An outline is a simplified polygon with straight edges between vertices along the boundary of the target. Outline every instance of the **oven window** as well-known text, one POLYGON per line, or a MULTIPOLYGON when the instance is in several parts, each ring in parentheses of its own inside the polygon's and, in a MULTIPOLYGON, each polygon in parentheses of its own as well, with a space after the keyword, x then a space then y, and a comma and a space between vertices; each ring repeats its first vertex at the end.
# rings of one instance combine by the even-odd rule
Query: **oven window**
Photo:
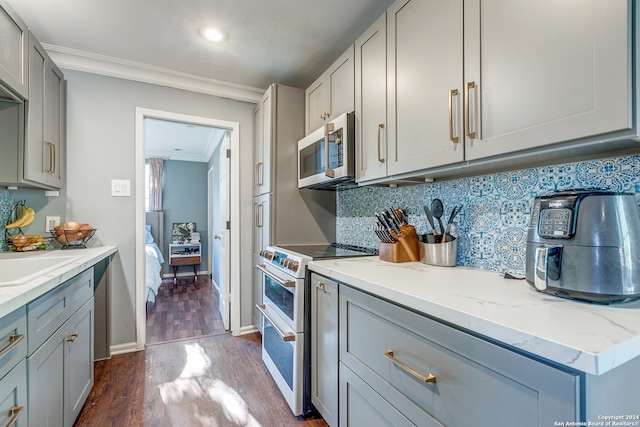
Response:
POLYGON ((264 348, 291 390, 293 390, 294 351, 294 344, 284 341, 268 320, 264 317, 264 325, 263 344, 264 348))
POLYGON ((284 287, 274 280, 268 275, 264 274, 265 287, 264 292, 266 297, 288 317, 292 320, 294 320, 294 287, 291 291, 284 287))

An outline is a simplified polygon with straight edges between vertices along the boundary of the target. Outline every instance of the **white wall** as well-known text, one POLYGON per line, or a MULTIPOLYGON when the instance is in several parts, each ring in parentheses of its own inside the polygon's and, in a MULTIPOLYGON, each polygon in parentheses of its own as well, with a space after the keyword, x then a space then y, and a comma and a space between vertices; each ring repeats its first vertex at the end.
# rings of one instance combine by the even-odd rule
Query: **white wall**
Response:
POLYGON ((136 271, 135 258, 135 198, 132 193, 135 188, 135 108, 139 107, 236 122, 240 123, 240 152, 231 154, 240 155, 240 186, 241 224, 236 228, 232 223, 232 230, 250 230, 241 234, 241 292, 239 297, 241 308, 241 326, 251 325, 252 290, 251 286, 252 266, 242 260, 251 260, 252 231, 253 135, 253 112, 254 104, 143 83, 69 70, 64 70, 67 86, 67 216, 84 218, 98 229, 97 236, 103 243, 118 245, 118 253, 112 265, 111 286, 111 346, 125 346, 136 341, 135 313, 136 271), (132 197, 110 197, 110 179, 125 179, 131 181, 132 197))

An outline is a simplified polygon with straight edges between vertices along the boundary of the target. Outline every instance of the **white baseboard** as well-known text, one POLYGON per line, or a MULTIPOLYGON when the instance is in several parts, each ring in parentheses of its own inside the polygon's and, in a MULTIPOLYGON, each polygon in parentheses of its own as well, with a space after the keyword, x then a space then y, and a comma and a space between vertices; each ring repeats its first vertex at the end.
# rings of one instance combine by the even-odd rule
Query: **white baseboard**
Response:
POLYGON ((136 342, 129 342, 131 343, 126 343, 110 346, 110 352, 111 356, 119 354, 122 354, 134 352, 138 351, 137 345, 136 342))
POLYGON ((259 329, 253 325, 248 325, 240 328, 240 330, 238 334, 234 334, 234 336, 238 336, 252 333, 259 332, 259 329))

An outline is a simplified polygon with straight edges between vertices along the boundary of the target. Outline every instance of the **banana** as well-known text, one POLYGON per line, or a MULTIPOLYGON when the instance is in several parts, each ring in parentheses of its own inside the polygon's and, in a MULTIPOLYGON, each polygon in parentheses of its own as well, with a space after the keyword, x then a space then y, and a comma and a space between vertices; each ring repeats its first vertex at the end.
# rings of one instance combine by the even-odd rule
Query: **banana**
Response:
POLYGON ((9 229, 20 228, 26 226, 30 224, 34 221, 35 217, 35 211, 31 208, 24 205, 17 220, 5 226, 5 229, 9 229))

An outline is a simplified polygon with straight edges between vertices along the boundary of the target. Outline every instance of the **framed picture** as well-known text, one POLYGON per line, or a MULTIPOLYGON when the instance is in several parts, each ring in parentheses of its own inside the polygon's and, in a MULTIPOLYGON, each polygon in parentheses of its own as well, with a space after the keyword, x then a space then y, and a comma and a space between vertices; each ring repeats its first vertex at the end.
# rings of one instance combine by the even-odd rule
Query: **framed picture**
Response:
POLYGON ((181 222, 179 223, 173 223, 172 228, 172 243, 180 243, 184 242, 190 238, 191 233, 195 231, 196 224, 192 222, 181 222))

